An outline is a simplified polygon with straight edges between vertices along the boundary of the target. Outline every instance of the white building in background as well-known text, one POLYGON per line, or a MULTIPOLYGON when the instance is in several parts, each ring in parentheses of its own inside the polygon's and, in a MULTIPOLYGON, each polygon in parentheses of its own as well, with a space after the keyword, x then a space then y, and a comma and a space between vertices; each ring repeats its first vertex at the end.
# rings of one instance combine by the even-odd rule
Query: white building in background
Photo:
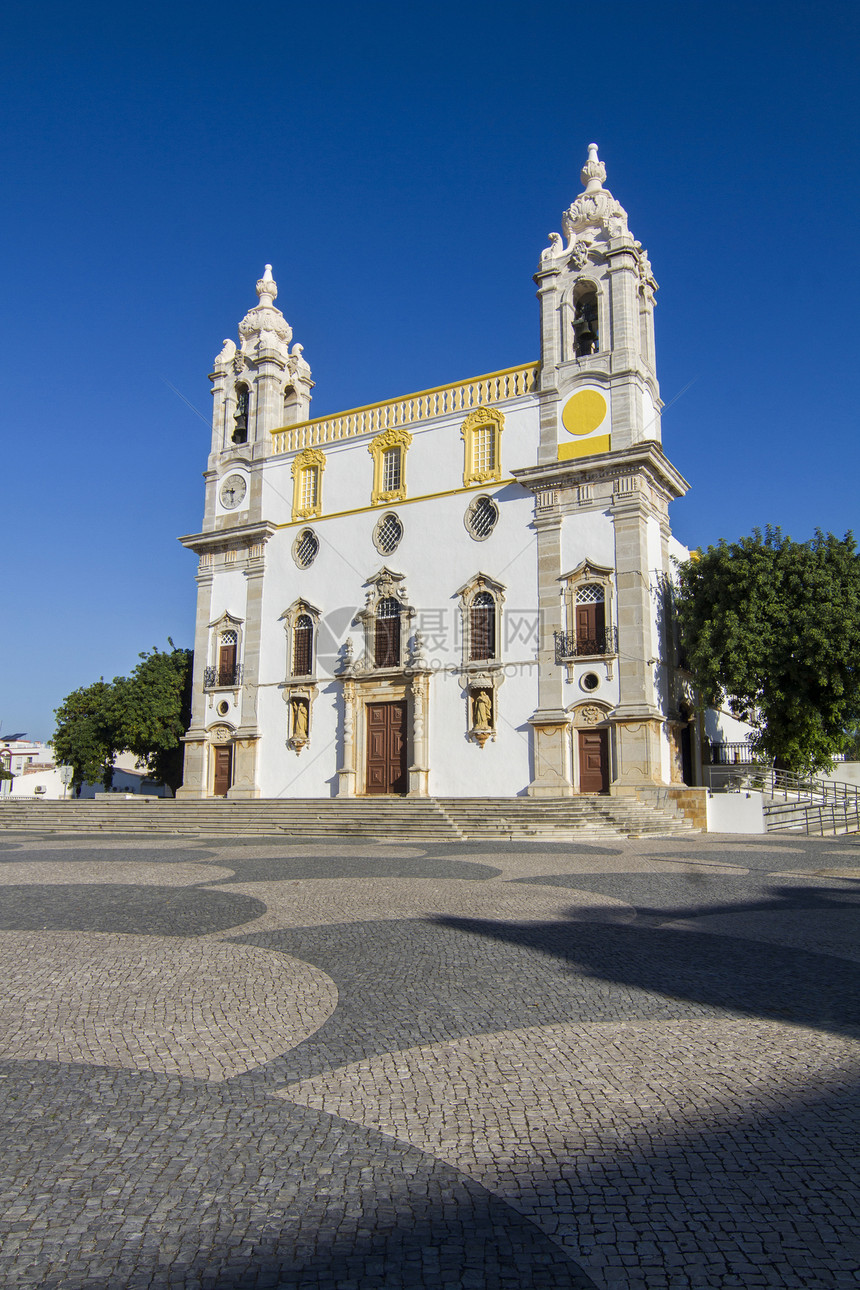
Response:
POLYGON ((202 530, 181 540, 199 556, 193 716, 186 738, 184 797, 317 797, 398 794, 445 796, 570 795, 582 792, 643 793, 696 778, 697 740, 677 677, 665 587, 673 553, 687 554, 671 537, 668 506, 688 485, 662 452, 653 317, 656 284, 646 252, 628 229, 626 212, 604 186, 605 169, 593 144, 581 175, 585 189, 562 216, 563 237, 554 232, 539 261, 540 351, 537 361, 398 398, 310 420, 311 371, 280 309, 269 265, 257 286, 259 302, 239 324, 239 346, 227 339, 212 372, 214 411, 202 530))

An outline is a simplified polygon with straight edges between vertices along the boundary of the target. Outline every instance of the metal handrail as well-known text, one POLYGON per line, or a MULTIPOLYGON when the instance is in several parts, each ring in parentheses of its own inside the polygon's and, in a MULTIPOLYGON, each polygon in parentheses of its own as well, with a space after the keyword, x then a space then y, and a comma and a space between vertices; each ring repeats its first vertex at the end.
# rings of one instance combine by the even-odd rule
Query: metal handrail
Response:
POLYGON ((597 657, 618 654, 617 629, 614 625, 605 628, 593 637, 578 637, 576 633, 554 632, 556 662, 561 663, 577 657, 597 657))
POLYGON ((760 763, 752 765, 737 764, 705 767, 710 790, 743 789, 760 791, 771 800, 765 810, 769 831, 788 829, 823 835, 827 826, 835 837, 838 828, 843 832, 860 832, 860 789, 834 780, 798 774, 760 763))
POLYGON ((217 688, 234 688, 242 684, 243 669, 242 665, 238 665, 229 669, 224 669, 214 666, 208 666, 204 668, 203 681, 203 690, 217 688))

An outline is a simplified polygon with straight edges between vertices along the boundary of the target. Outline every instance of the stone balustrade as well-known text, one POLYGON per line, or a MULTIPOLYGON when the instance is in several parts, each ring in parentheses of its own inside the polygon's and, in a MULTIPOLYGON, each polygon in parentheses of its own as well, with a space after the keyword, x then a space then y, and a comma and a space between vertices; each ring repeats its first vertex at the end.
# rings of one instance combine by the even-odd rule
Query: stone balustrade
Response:
POLYGON ((272 432, 273 452, 277 455, 367 434, 375 434, 394 427, 409 425, 502 402, 531 392, 536 387, 539 364, 531 363, 443 386, 277 429, 272 432))

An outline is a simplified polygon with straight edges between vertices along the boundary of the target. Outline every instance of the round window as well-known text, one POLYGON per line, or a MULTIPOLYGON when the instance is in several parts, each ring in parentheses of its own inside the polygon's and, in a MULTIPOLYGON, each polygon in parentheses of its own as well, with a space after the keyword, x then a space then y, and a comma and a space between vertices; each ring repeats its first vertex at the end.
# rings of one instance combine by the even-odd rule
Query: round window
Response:
POLYGON ((479 542, 489 537, 499 520, 499 510, 493 499, 482 494, 471 501, 464 517, 465 526, 472 537, 479 542))
POLYGON ((217 706, 217 711, 219 715, 224 716, 228 715, 229 709, 229 703, 223 699, 217 706))
POLYGON ((319 541, 312 529, 305 529, 300 532, 293 545, 292 553, 295 563, 301 568, 307 568, 313 563, 319 551, 319 541))
POLYGON ((600 685, 600 680, 597 674, 593 672, 586 672, 581 679, 581 685, 583 689, 589 692, 596 691, 600 685))
POLYGON ((387 513, 380 518, 375 526, 373 533, 373 542, 379 552, 384 555, 392 554, 399 545, 403 535, 403 524, 395 513, 387 513))

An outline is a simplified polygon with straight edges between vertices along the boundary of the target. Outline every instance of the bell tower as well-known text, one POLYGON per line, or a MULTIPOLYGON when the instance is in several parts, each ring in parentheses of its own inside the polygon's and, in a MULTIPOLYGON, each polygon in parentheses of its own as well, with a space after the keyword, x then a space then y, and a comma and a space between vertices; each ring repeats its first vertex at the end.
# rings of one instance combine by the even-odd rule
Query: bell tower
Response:
POLYGON ((669 502, 687 491, 687 484, 661 451, 661 403, 656 373, 653 320, 656 285, 646 251, 629 230, 627 213, 605 185, 606 169, 593 143, 580 176, 584 189, 561 217, 564 235, 552 233, 535 276, 541 310, 540 433, 536 466, 513 472, 519 481, 534 491, 541 635, 538 658, 539 702, 533 717, 535 774, 530 793, 549 796, 589 790, 579 764, 585 727, 603 741, 609 792, 637 792, 673 781, 669 728, 673 683, 665 599, 669 566, 669 502), (606 623, 612 622, 591 645, 580 639, 575 611, 577 597, 600 596, 606 623), (604 583, 575 581, 588 568, 599 571, 604 583))
POLYGON ((212 454, 218 456, 242 450, 254 459, 268 454, 268 435, 274 429, 308 419, 313 384, 310 368, 303 356, 300 343, 290 348, 293 330, 274 303, 278 293, 271 266, 266 264, 263 277, 255 284, 259 303, 246 314, 239 325, 240 346, 225 338, 211 375, 213 401, 212 454))
POLYGON ((540 462, 569 461, 647 441, 660 441, 660 400, 655 365, 653 311, 657 287, 646 252, 629 231, 627 212, 605 187, 606 169, 593 143, 580 176, 585 190, 561 216, 565 238, 553 232, 535 277, 541 308, 541 388, 545 392, 540 451, 540 462))
POLYGON ((239 345, 227 338, 212 370, 213 418, 202 531, 180 539, 185 546, 199 554, 197 616, 195 631, 192 721, 186 735, 184 783, 177 796, 249 798, 257 797, 258 701, 266 548, 276 525, 264 514, 263 471, 272 447, 271 431, 308 418, 313 381, 300 344, 291 345, 292 329, 275 303, 278 291, 269 264, 256 285, 258 302, 239 323, 239 345))

